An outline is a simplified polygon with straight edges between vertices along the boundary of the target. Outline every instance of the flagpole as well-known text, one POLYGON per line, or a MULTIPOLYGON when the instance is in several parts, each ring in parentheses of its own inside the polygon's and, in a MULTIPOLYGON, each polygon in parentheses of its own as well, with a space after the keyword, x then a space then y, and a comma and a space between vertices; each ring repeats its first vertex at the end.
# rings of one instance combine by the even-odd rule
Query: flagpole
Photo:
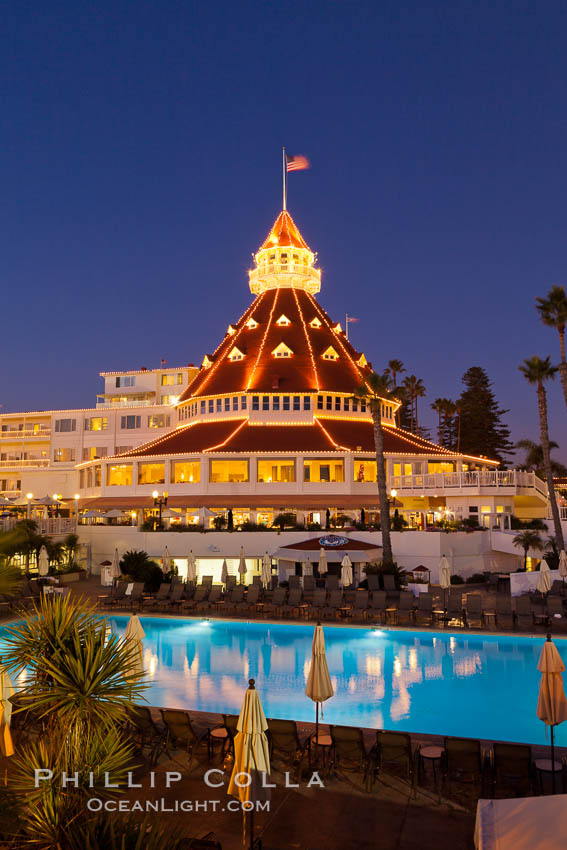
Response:
POLYGON ((346 313, 345 318, 345 335, 348 342, 349 336, 348 332, 349 318, 348 313, 346 313))
POLYGON ((282 168, 283 190, 283 210, 286 211, 286 162, 285 145, 282 148, 282 168))

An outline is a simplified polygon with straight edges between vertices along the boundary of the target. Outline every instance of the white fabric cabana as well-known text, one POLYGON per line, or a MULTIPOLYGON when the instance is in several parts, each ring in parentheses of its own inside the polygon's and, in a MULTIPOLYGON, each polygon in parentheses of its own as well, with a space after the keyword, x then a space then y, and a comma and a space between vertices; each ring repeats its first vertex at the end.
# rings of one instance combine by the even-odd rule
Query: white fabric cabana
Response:
POLYGON ((352 563, 347 552, 343 558, 341 564, 341 585, 344 587, 350 587, 353 583, 353 576, 352 563))
POLYGON ((187 574, 187 581, 196 581, 197 575, 197 570, 196 559, 191 549, 188 557, 187 574))
POLYGON ((264 588, 268 588, 271 583, 271 559, 267 551, 262 558, 261 581, 264 588))
POLYGON ((49 562, 47 550, 45 546, 46 545, 42 545, 39 551, 38 564, 38 571, 40 576, 47 576, 49 571, 49 562))

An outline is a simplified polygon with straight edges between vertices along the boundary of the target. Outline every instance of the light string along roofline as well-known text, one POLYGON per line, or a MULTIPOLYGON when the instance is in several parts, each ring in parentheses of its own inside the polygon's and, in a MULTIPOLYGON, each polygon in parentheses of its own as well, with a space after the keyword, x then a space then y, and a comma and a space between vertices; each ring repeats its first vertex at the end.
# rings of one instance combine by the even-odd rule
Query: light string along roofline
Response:
POLYGON ((291 287, 296 304, 298 313, 302 324, 310 355, 312 363, 313 372, 314 374, 317 392, 320 392, 320 384, 314 354, 303 313, 295 287, 291 287))
POLYGON ((311 301, 314 308, 319 314, 320 318, 324 324, 341 346, 348 361, 351 365, 358 381, 362 382, 363 376, 361 371, 355 362, 350 353, 344 345, 339 333, 335 333, 331 324, 330 319, 320 306, 313 296, 307 292, 307 294, 311 301))
POLYGON ((350 449, 341 446, 335 441, 324 427, 317 417, 314 417, 314 420, 319 427, 323 432, 333 446, 338 450, 350 452, 350 449))
POLYGON ((246 424, 247 420, 243 419, 241 423, 228 435, 224 441, 216 445, 203 449, 203 453, 207 452, 211 452, 222 448, 228 444, 232 439, 241 429, 246 424))
POLYGON ((266 340, 272 321, 275 309, 277 304, 279 293, 279 288, 275 288, 275 295, 269 315, 267 324, 262 339, 254 365, 248 379, 246 387, 246 392, 250 389, 257 367, 262 355, 266 340))

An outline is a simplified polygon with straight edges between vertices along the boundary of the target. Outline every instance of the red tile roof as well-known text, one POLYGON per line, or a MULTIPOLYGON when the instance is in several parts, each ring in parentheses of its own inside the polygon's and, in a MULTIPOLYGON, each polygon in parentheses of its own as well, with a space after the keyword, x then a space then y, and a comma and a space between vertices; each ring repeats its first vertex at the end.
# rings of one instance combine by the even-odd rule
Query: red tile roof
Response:
POLYGON ((296 247, 309 250, 309 249, 291 216, 288 211, 282 211, 279 215, 264 242, 258 250, 260 251, 266 248, 276 247, 296 247))
POLYGON ((356 550, 360 551, 380 548, 376 542, 367 542, 355 539, 347 538, 347 543, 336 545, 322 545, 320 541, 320 537, 332 536, 344 537, 339 531, 337 532, 321 532, 320 536, 280 547, 280 549, 300 550, 309 551, 318 551, 322 548, 332 551, 356 550))
POLYGON ((153 456, 176 454, 194 454, 209 450, 224 443, 247 420, 241 419, 234 419, 222 421, 198 422, 177 429, 149 443, 143 444, 131 450, 120 457, 153 456))

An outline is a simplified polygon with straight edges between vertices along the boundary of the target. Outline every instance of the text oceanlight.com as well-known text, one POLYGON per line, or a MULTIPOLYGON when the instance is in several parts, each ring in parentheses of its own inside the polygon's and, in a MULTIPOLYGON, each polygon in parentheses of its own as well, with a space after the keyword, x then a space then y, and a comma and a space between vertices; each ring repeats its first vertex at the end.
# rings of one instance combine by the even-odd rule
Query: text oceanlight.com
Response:
POLYGON ((223 811, 235 812, 240 811, 248 812, 252 811, 259 812, 270 811, 270 801, 241 801, 234 799, 225 801, 217 800, 167 800, 163 798, 151 800, 108 800, 95 797, 87 801, 87 807, 90 812, 109 812, 132 813, 136 812, 147 813, 176 813, 205 812, 209 813, 223 811))

